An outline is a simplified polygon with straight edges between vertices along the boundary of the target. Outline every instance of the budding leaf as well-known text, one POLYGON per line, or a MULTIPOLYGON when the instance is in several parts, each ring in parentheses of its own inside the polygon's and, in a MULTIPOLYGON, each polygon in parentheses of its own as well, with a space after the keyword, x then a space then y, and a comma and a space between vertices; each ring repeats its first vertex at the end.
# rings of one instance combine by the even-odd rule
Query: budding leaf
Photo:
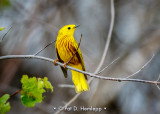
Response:
POLYGON ((1 31, 6 28, 0 27, 0 31, 1 31))
POLYGON ((11 97, 7 94, 6 94, 4 95, 0 98, 0 114, 6 114, 6 112, 10 111, 10 107, 11 109, 10 104, 10 103, 6 101, 11 97))
POLYGON ((44 82, 44 86, 47 90, 50 89, 52 93, 53 91, 53 87, 50 82, 49 82, 47 77, 44 77, 43 82, 44 82))

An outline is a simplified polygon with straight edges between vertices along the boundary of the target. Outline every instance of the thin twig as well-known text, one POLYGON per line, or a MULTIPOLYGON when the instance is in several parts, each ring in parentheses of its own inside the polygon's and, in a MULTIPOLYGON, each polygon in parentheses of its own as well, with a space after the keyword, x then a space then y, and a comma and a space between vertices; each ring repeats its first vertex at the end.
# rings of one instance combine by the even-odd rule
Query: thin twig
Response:
POLYGON ((142 70, 151 62, 155 55, 153 53, 153 55, 148 62, 143 65, 139 70, 132 74, 126 77, 127 78, 129 78, 136 75, 137 74, 142 70))
POLYGON ((76 50, 73 55, 68 62, 64 63, 67 65, 73 58, 76 54, 80 46, 81 41, 82 37, 82 33, 80 39, 80 40, 78 44, 78 46, 76 50))
POLYGON ((75 88, 75 86, 74 85, 64 84, 59 84, 58 86, 62 88, 75 88))
POLYGON ((110 43, 113 29, 114 25, 115 15, 114 2, 114 0, 111 0, 111 21, 109 30, 106 43, 102 57, 100 62, 95 72, 96 73, 98 73, 100 70, 104 62, 105 58, 107 55, 110 43))
MULTIPOLYGON (((100 70, 103 65, 103 64, 108 52, 110 43, 112 36, 111 38, 112 34, 112 33, 114 25, 115 15, 114 0, 111 0, 110 4, 111 2, 111 20, 108 34, 105 46, 101 60, 99 63, 98 67, 97 68, 94 73, 95 74, 97 74, 100 70)), ((88 82, 90 84, 93 80, 95 78, 91 78, 88 82)), ((93 89, 96 91, 97 88, 93 89)))
POLYGON ((160 73, 159 76, 157 80, 155 81, 159 81, 160 79, 160 73))
POLYGON ((46 48, 50 45, 56 42, 56 40, 55 40, 51 42, 43 48, 33 55, 36 56, 37 55, 46 48))
POLYGON ((13 26, 11 26, 8 30, 3 36, 0 42, 2 42, 5 37, 11 29, 13 26))
MULTIPOLYGON (((156 79, 157 83, 160 79, 160 73, 159 76, 157 80, 156 79)), ((159 88, 158 84, 156 84, 157 87, 160 91, 160 86, 159 88)))
POLYGON ((21 92, 21 88, 20 90, 18 90, 12 94, 11 93, 10 98, 21 92))
POLYGON ((60 109, 56 112, 54 113, 57 114, 58 114, 66 108, 64 107, 67 107, 75 101, 81 94, 82 93, 78 93, 70 100, 68 101, 70 102, 68 102, 60 109))
POLYGON ((97 75, 101 73, 110 66, 120 58, 119 56, 118 58, 117 58, 108 65, 102 69, 102 70, 97 73, 97 75))
POLYGON ((160 88, 156 83, 157 88, 160 90, 160 88))

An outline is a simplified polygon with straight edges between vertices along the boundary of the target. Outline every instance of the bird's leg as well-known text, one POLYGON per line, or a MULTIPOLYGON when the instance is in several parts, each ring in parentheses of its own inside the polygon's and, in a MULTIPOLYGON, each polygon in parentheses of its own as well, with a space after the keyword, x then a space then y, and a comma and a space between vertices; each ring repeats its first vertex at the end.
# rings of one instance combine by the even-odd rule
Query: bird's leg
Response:
MULTIPOLYGON (((55 59, 53 62, 55 66, 59 65, 55 62, 59 62, 60 60, 59 59, 55 59)), ((63 67, 66 68, 66 65, 70 62, 64 62, 64 63, 63 67)))
POLYGON ((70 62, 64 62, 64 63, 63 67, 66 68, 66 65, 70 62))
POLYGON ((66 62, 65 61, 63 67, 66 68, 66 64, 67 66, 69 62, 70 64, 70 62, 73 58, 75 54, 70 58, 70 60, 66 62))
POLYGON ((55 62, 59 62, 59 59, 55 59, 53 62, 55 66, 59 65, 55 62))

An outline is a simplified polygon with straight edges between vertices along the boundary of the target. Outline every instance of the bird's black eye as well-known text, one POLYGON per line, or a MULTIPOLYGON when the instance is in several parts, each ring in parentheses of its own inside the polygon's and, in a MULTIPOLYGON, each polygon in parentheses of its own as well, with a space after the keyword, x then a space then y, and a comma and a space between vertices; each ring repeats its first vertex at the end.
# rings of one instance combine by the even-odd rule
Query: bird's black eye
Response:
POLYGON ((68 30, 72 29, 70 28, 72 27, 68 27, 68 30))

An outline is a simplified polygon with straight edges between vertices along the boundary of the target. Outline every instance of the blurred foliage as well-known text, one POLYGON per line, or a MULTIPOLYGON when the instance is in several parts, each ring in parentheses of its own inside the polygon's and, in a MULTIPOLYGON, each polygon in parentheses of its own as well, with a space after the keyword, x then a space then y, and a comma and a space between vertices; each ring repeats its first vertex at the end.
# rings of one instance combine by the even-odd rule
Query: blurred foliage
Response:
POLYGON ((44 89, 50 89, 52 93, 53 91, 53 87, 46 77, 43 79, 34 77, 30 78, 29 79, 27 75, 23 75, 22 80, 21 78, 22 87, 21 96, 21 100, 23 104, 24 105, 28 107, 34 107, 35 105, 35 103, 41 103, 43 99, 44 98, 42 94, 47 91, 44 89))
POLYGON ((0 31, 1 31, 6 28, 0 27, 0 31))
POLYGON ((0 114, 4 114, 10 110, 10 103, 6 101, 11 97, 7 94, 6 94, 4 95, 0 98, 0 114))
POLYGON ((2 8, 6 8, 10 6, 11 5, 10 0, 0 0, 0 10, 2 8))

